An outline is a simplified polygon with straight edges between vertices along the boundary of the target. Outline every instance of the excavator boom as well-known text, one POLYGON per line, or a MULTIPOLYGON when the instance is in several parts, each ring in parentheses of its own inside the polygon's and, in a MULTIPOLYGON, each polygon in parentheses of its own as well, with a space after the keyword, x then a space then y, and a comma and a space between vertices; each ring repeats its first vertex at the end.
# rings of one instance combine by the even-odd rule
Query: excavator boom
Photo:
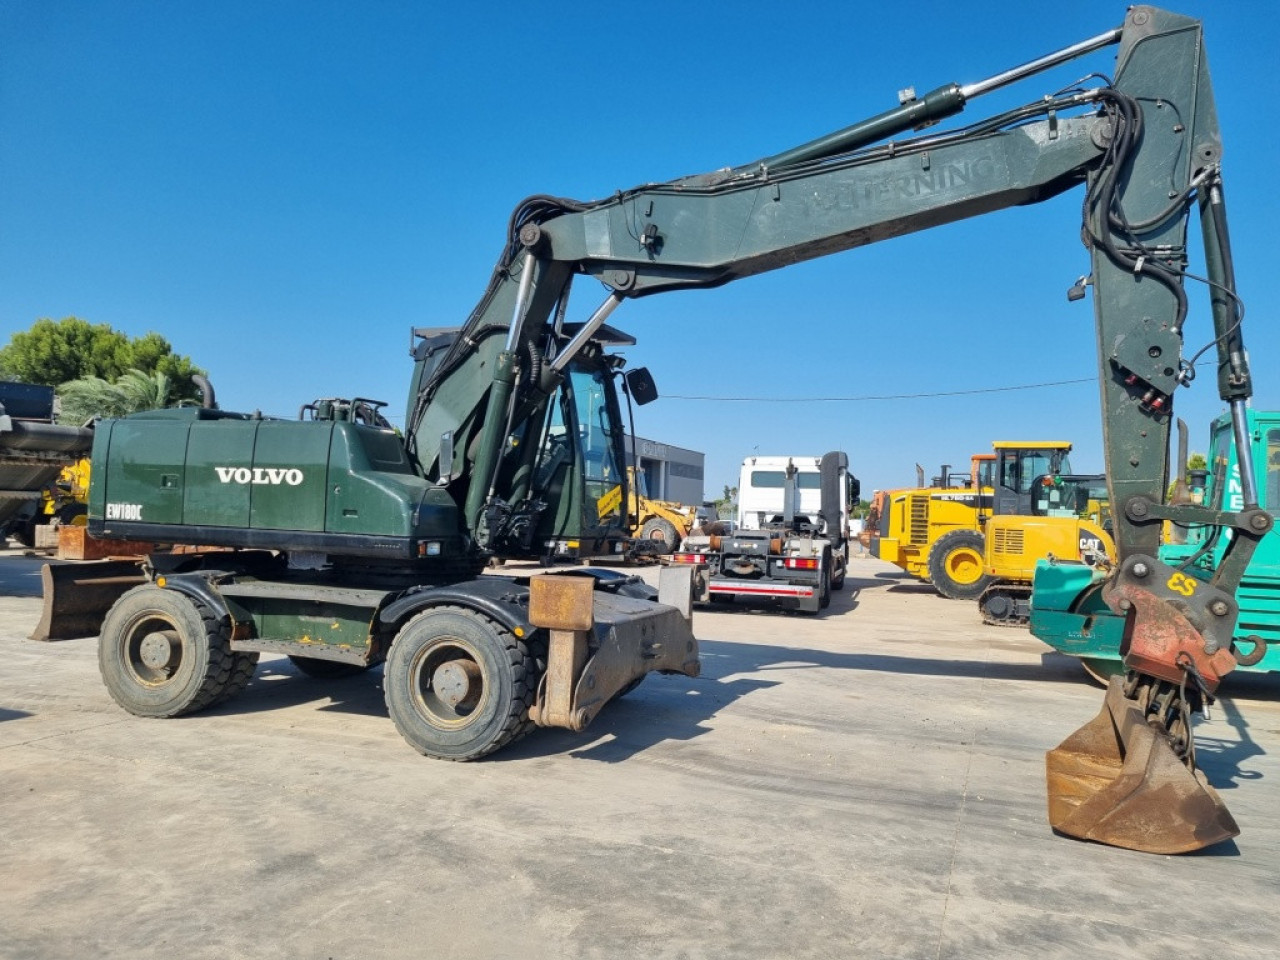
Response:
MULTIPOLYGON (((627 300, 675 290, 709 288, 784 266, 1083 188, 1088 271, 1070 297, 1093 287, 1106 468, 1119 563, 1102 597, 1125 621, 1127 677, 1113 689, 1097 721, 1048 755, 1050 822, 1063 833, 1143 850, 1187 851, 1232 834, 1230 816, 1195 769, 1191 720, 1233 665, 1234 594, 1256 542, 1272 525, 1258 504, 1247 443, 1239 442, 1245 508, 1236 512, 1164 500, 1174 393, 1195 376, 1194 358, 1183 357, 1190 208, 1200 208, 1220 389, 1242 442, 1250 390, 1223 200, 1220 139, 1199 21, 1136 5, 1121 26, 972 85, 950 84, 824 137, 746 165, 627 190, 593 203, 536 195, 518 205, 487 289, 461 329, 417 331, 404 444, 361 402, 325 402, 323 423, 287 425, 210 409, 145 414, 98 428, 89 507, 90 533, 232 547, 249 555, 214 587, 211 577, 176 573, 169 586, 192 592, 186 601, 154 584, 140 590, 104 632, 104 650, 120 653, 119 691, 144 706, 163 676, 126 671, 139 618, 125 615, 134 603, 161 619, 215 599, 240 618, 227 643, 248 657, 267 649, 317 657, 288 637, 246 635, 283 602, 309 642, 316 600, 360 614, 335 618, 325 655, 363 667, 386 656, 389 704, 408 740, 432 755, 478 757, 516 737, 527 720, 579 729, 625 684, 655 668, 697 675, 696 644, 676 602, 653 605, 608 583, 502 587, 529 596, 527 624, 520 603, 492 602, 490 582, 466 580, 488 556, 514 545, 526 553, 543 527, 571 513, 604 531, 625 513, 626 489, 615 379, 638 404, 657 395, 652 383, 604 349, 624 337, 605 322, 627 300), (987 92, 1110 45, 1118 45, 1114 72, 966 126, 920 133, 987 92), (459 640, 438 661, 411 651, 459 628, 432 608, 457 601, 481 615, 494 669, 524 692, 506 712, 471 711, 491 684, 459 640), (1191 579, 1156 559, 1163 521, 1232 531, 1211 583, 1191 579), (193 436, 221 451, 223 432, 239 438, 235 463, 184 475, 173 450, 200 452, 193 436), (299 589, 292 568, 275 583, 277 556, 256 556, 253 547, 296 553, 304 570, 332 554, 344 562, 299 589), (308 487, 279 500, 282 487, 247 488, 258 476, 304 480, 289 446, 304 433, 316 442, 307 464, 308 487), (601 283, 604 297, 581 321, 568 320, 571 283, 582 275, 601 283), (544 673, 531 647, 515 642, 543 630, 551 633, 544 673), (369 589, 352 590, 340 576, 348 568, 369 579, 369 589)), ((174 714, 228 693, 215 686, 177 690, 174 714)), ((687 576, 666 593, 674 602, 691 595, 687 576)))
POLYGON ((1084 236, 1092 261, 1071 299, 1093 286, 1106 467, 1119 561, 1107 602, 1127 616, 1129 678, 1103 711, 1124 776, 1075 742, 1049 754, 1050 822, 1061 832, 1143 850, 1191 849, 1231 831, 1225 827, 1188 835, 1182 810, 1211 810, 1217 824, 1231 819, 1193 767, 1189 719, 1232 665, 1233 592, 1251 549, 1271 523, 1248 490, 1243 513, 1215 513, 1201 506, 1164 504, 1173 396, 1196 372, 1181 350, 1186 319, 1187 224, 1191 207, 1199 205, 1218 356, 1218 392, 1241 420, 1251 385, 1242 342, 1223 200, 1220 138, 1199 21, 1136 5, 1120 27, 976 84, 947 86, 848 128, 751 164, 628 190, 594 203, 538 195, 523 202, 511 217, 508 241, 483 298, 446 354, 414 383, 418 401, 408 421, 411 445, 426 476, 471 477, 464 513, 483 542, 527 491, 517 483, 506 487, 487 479, 517 475, 506 424, 553 387, 566 365, 623 301, 662 292, 713 287, 797 262, 1084 188, 1084 236), (958 112, 975 97, 1052 65, 1118 43, 1114 75, 957 129, 895 139, 958 112), (1184 524, 1213 522, 1236 531, 1233 553, 1211 584, 1191 584, 1155 559, 1164 519, 1184 524), (584 274, 604 285, 604 299, 576 329, 565 323, 571 281, 584 274), (1155 738, 1143 750, 1161 761, 1133 772, 1125 742, 1144 730, 1155 738), (1119 807, 1144 811, 1140 819, 1100 832, 1095 826, 1119 807))

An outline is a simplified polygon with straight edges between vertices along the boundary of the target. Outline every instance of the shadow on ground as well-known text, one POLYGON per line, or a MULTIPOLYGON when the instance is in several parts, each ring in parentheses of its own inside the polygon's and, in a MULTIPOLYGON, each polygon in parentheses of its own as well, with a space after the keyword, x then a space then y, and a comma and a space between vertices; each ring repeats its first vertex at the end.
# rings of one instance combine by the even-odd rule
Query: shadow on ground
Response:
MULTIPOLYGON (((1015 662, 921 657, 789 647, 731 641, 709 640, 702 643, 703 673, 696 680, 680 676, 647 678, 637 691, 608 705, 589 727, 590 745, 583 746, 583 735, 560 730, 543 730, 500 752, 487 762, 516 761, 565 753, 606 763, 621 762, 662 741, 691 741, 709 732, 708 722, 728 704, 785 681, 787 673, 815 669, 925 677, 961 677, 993 681, 1073 683, 1094 687, 1075 658, 1054 652, 1043 653, 1037 661, 1015 662)), ((317 711, 386 718, 381 666, 357 676, 334 680, 316 680, 299 673, 286 659, 265 662, 243 694, 209 713, 230 716, 310 705, 317 711)), ((1225 791, 1263 776, 1245 765, 1263 752, 1249 735, 1248 707, 1237 707, 1236 699, 1280 700, 1274 677, 1245 676, 1231 688, 1235 698, 1220 700, 1214 723, 1227 722, 1239 738, 1230 740, 1214 735, 1215 724, 1197 724, 1197 763, 1213 786, 1225 791)), ((23 715, 19 712, 0 710, 0 721, 23 715)))

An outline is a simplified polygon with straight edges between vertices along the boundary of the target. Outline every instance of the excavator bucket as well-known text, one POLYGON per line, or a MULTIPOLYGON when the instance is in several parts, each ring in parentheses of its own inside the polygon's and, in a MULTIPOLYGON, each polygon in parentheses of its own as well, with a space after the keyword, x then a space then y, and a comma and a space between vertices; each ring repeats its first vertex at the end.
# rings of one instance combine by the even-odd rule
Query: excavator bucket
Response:
POLYGON ((1123 677, 1112 678, 1101 713, 1047 754, 1049 821, 1055 832, 1114 846, 1155 854, 1176 854, 1197 850, 1236 836, 1240 831, 1228 810, 1201 773, 1186 766, 1175 753, 1163 729, 1146 721, 1142 708, 1123 695, 1123 677))
POLYGON ((98 562, 45 564, 42 569, 43 605, 40 621, 31 635, 32 640, 45 641, 97 636, 107 611, 125 591, 146 582, 138 560, 98 562))

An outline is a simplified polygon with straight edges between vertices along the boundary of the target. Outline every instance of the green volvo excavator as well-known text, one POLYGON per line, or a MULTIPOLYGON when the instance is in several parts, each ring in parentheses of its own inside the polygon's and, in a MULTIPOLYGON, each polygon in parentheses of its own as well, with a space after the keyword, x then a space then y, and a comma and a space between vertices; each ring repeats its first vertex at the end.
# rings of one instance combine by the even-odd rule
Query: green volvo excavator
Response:
POLYGON ((685 616, 694 567, 655 596, 630 578, 603 574, 521 578, 477 577, 488 556, 540 555, 557 536, 605 541, 625 535, 626 479, 615 385, 621 380, 636 401, 653 396, 652 379, 623 371, 607 319, 628 300, 671 291, 710 288, 801 261, 1081 189, 1090 268, 1071 296, 1093 289, 1106 466, 1119 561, 1100 598, 1126 620, 1128 673, 1113 683, 1099 718, 1048 754, 1050 824, 1067 835, 1154 852, 1190 851, 1233 835, 1237 826, 1194 765, 1189 722, 1234 665, 1235 591, 1252 550, 1273 521, 1259 506, 1246 444, 1239 444, 1244 494, 1238 510, 1164 502, 1173 396, 1194 374, 1183 353, 1188 219, 1199 208, 1221 395, 1241 431, 1251 390, 1226 225, 1219 132, 1199 22, 1150 7, 1133 6, 1123 25, 975 84, 944 86, 812 142, 733 168, 627 190, 593 203, 536 195, 516 206, 489 286, 461 329, 419 332, 403 441, 366 402, 319 403, 305 421, 281 421, 209 409, 138 415, 97 426, 88 529, 104 537, 225 548, 154 558, 143 568, 146 582, 121 596, 101 625, 101 668, 111 694, 132 713, 173 716, 221 701, 244 686, 260 651, 288 652, 317 673, 362 669, 384 660, 389 713, 410 744, 433 757, 482 757, 540 724, 582 729, 615 696, 653 670, 697 674, 697 645, 685 616), (1097 69, 1078 86, 951 130, 932 127, 987 92, 1113 45, 1119 48, 1109 76, 1097 69), (1158 558, 1161 524, 1217 524, 1235 534, 1211 580, 1189 580, 1158 558), (600 303, 581 320, 568 319, 573 281, 604 287, 600 303))

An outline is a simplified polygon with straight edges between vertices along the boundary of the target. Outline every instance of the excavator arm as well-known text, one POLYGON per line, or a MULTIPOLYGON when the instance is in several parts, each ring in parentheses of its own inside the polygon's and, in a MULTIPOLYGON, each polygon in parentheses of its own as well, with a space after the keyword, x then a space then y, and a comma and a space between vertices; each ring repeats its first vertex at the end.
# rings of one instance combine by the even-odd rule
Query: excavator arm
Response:
POLYGON ((1253 547, 1272 522, 1251 488, 1252 469, 1242 463, 1246 508, 1238 514, 1164 502, 1174 394, 1195 376, 1194 361, 1183 352, 1189 211, 1199 209, 1221 394, 1244 430, 1244 406, 1251 392, 1231 263, 1221 176, 1221 144, 1199 22, 1138 5, 1120 27, 976 84, 946 86, 816 141, 743 166, 627 190, 595 203, 532 196, 513 212, 504 249, 483 298, 451 343, 417 368, 408 430, 410 446, 426 476, 464 483, 465 524, 482 546, 495 537, 513 505, 531 495, 517 461, 529 454, 512 441, 511 429, 546 402, 569 365, 623 301, 662 292, 710 287, 810 259, 1084 188, 1083 236, 1092 264, 1071 297, 1093 286, 1105 455, 1120 563, 1105 595, 1112 608, 1126 615, 1128 678, 1113 690, 1088 742, 1050 752, 1050 819, 1056 829, 1075 836, 1160 852, 1191 849, 1233 834, 1235 825, 1194 768, 1190 718, 1234 664, 1231 641, 1236 609, 1233 594, 1253 547), (1112 78, 1093 74, 1079 86, 951 131, 921 132, 989 91, 1110 45, 1119 45, 1112 78), (1155 559, 1163 519, 1233 531, 1231 554, 1210 585, 1183 576, 1155 559), (571 281, 585 274, 603 286, 603 297, 582 323, 566 322, 571 281), (1136 771, 1128 743, 1143 730, 1152 733, 1145 752, 1159 759, 1136 771), (1174 803, 1153 794, 1155 778, 1174 784, 1174 803))

